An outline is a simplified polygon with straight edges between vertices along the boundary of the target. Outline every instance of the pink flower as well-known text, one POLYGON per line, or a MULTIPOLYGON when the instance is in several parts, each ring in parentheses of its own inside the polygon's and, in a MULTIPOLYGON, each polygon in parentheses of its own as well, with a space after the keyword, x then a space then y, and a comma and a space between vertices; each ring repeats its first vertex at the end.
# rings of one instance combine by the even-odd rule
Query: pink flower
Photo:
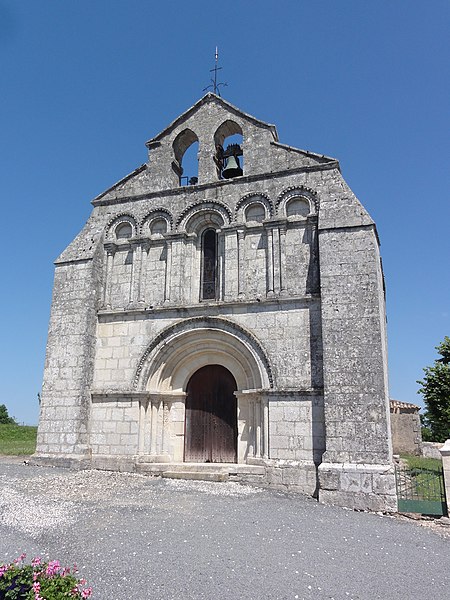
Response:
POLYGON ((40 565, 42 561, 41 562, 41 557, 36 557, 31 561, 31 565, 34 567, 40 565))
POLYGON ((35 596, 35 600, 41 600, 40 591, 40 587, 41 587, 39 582, 35 581, 33 584, 33 589, 35 596))
POLYGON ((14 560, 14 563, 17 564, 23 561, 26 556, 25 552, 24 554, 23 552, 19 557, 14 560))
POLYGON ((81 597, 84 599, 89 598, 92 594, 92 587, 88 587, 88 588, 83 589, 81 593, 81 597))
POLYGON ((0 576, 1 578, 8 569, 8 565, 0 565, 0 576))
POLYGON ((46 571, 46 575, 50 577, 52 577, 57 574, 59 569, 60 569, 60 562, 56 560, 57 561, 50 561, 47 566, 46 571))

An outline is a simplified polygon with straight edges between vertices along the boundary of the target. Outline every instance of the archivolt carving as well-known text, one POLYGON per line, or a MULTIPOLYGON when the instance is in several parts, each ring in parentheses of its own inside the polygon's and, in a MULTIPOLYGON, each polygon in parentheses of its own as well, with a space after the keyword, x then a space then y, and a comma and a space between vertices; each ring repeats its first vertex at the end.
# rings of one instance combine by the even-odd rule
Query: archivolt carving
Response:
POLYGON ((215 201, 201 201, 189 205, 179 216, 176 223, 176 228, 181 230, 185 229, 187 221, 197 212, 204 212, 208 211, 215 212, 221 215, 224 223, 229 224, 231 221, 232 215, 230 209, 223 203, 215 201))
POLYGON ((133 232, 133 236, 137 235, 138 228, 137 223, 135 219, 131 214, 127 213, 122 213, 115 216, 107 223, 106 230, 106 239, 110 239, 114 238, 114 232, 116 228, 119 224, 125 223, 129 223, 131 225, 133 232))
POLYGON ((142 236, 145 231, 146 226, 151 224, 153 220, 163 218, 167 223, 167 231, 171 231, 173 224, 173 218, 171 214, 168 210, 161 208, 156 208, 148 213, 143 219, 140 226, 140 232, 142 236))
MULTIPOLYGON (((179 322, 164 329, 151 343, 142 355, 135 373, 133 384, 133 390, 144 390, 153 370, 163 361, 167 352, 171 350, 175 352, 183 336, 197 332, 201 335, 202 330, 206 331, 204 337, 208 343, 208 332, 218 338, 220 343, 220 334, 229 346, 233 345, 234 354, 241 353, 241 363, 254 370, 261 386, 273 388, 274 383, 272 369, 268 359, 266 353, 256 338, 249 332, 239 325, 221 317, 193 317, 179 322)), ((199 350, 208 352, 208 346, 197 342, 194 346, 199 350)), ((183 358, 189 360, 189 353, 183 352, 183 358)), ((215 346, 211 348, 211 353, 215 354, 215 346)))
POLYGON ((226 138, 233 135, 238 134, 243 135, 242 129, 240 125, 234 121, 230 120, 226 120, 219 126, 214 135, 214 140, 216 148, 218 145, 222 146, 226 138))
POLYGON ((311 212, 318 212, 319 208, 319 200, 317 196, 317 192, 312 189, 305 186, 291 186, 293 187, 286 188, 280 195, 277 201, 277 214, 280 216, 285 216, 285 207, 287 202, 292 198, 297 197, 301 197, 307 200, 310 204, 311 212))
POLYGON ((178 134, 173 143, 174 157, 180 166, 184 154, 189 147, 194 143, 199 141, 198 136, 192 130, 187 128, 178 134))
POLYGON ((267 217, 273 216, 274 210, 273 204, 268 195, 264 193, 256 193, 252 192, 247 194, 240 199, 236 205, 235 212, 235 221, 244 221, 243 214, 247 206, 253 203, 258 203, 262 204, 265 208, 267 217))

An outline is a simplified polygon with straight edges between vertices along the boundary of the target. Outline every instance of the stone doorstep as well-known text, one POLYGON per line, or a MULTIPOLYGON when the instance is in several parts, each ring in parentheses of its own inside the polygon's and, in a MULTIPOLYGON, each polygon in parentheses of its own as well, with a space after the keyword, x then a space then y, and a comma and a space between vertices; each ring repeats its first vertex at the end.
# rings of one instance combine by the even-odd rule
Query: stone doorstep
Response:
POLYGON ((212 472, 190 471, 165 471, 161 474, 163 478, 175 479, 190 480, 199 480, 206 481, 223 482, 229 480, 229 474, 224 472, 212 472))
POLYGON ((221 475, 226 476, 226 479, 212 479, 210 480, 223 481, 228 480, 229 475, 238 476, 252 475, 265 476, 266 472, 265 467, 251 465, 231 463, 136 463, 136 472, 141 473, 146 473, 152 475, 160 475, 164 477, 169 477, 165 474, 169 472, 171 477, 181 479, 185 473, 187 479, 203 479, 208 480, 208 475, 216 476, 221 475))

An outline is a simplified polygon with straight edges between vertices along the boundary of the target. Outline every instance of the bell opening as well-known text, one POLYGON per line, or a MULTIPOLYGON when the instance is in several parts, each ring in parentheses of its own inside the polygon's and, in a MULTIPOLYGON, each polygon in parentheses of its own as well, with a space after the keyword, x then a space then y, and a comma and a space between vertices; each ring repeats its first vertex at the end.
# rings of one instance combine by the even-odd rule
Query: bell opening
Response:
POLYGON ((241 133, 234 133, 221 140, 219 136, 216 141, 216 153, 215 158, 219 179, 230 179, 244 175, 244 159, 242 147, 243 137, 241 133))
POLYGON ((228 179, 244 175, 243 174, 243 170, 240 166, 239 156, 232 155, 225 158, 224 167, 222 172, 222 176, 224 179, 228 179))
POLYGON ((199 164, 198 160, 199 142, 195 141, 187 148, 182 158, 180 178, 180 185, 183 186, 198 185, 198 174, 199 164))
MULTIPOLYGON (((241 176, 243 175, 243 170, 241 164, 243 154, 241 145, 238 143, 229 143, 222 152, 222 164, 221 177, 224 179, 229 179, 241 176)), ((237 135, 232 137, 238 137, 237 135)))

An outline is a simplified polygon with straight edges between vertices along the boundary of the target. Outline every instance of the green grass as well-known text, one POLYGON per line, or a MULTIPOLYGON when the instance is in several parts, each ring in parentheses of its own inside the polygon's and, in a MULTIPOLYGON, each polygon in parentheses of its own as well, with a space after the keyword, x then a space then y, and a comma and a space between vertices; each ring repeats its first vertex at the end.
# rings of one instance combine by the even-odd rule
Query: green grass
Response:
POLYGON ((410 470, 409 473, 411 488, 414 492, 414 496, 419 500, 438 501, 442 499, 444 492, 444 484, 441 473, 438 476, 438 472, 442 472, 442 461, 436 459, 410 455, 401 455, 401 457, 407 464, 410 470))
POLYGON ((0 455, 32 455, 35 451, 36 446, 37 426, 6 425, 0 424, 0 455))
POLYGON ((401 455, 401 457, 407 464, 410 469, 419 468, 435 471, 439 471, 442 467, 442 461, 438 459, 424 457, 411 455, 401 455))

